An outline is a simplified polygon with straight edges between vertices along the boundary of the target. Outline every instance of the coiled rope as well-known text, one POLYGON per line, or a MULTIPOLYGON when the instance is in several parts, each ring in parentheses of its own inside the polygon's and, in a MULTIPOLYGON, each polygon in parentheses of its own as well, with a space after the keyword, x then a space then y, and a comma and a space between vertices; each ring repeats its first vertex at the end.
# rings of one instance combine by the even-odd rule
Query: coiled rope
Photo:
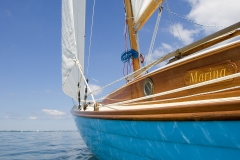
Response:
POLYGON ((132 49, 127 51, 126 51, 121 54, 121 60, 123 63, 130 62, 128 61, 132 58, 138 58, 138 52, 136 50, 132 49))

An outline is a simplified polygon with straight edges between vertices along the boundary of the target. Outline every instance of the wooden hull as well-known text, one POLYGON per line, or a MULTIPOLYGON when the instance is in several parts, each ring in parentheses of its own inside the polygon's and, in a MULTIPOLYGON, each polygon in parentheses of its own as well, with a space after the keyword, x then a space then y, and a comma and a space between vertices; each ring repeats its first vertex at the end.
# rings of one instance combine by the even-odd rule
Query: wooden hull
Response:
POLYGON ((155 159, 159 160, 172 159, 207 159, 212 160, 216 159, 221 160, 229 159, 236 160, 240 159, 240 120, 232 121, 144 121, 112 120, 92 118, 86 118, 74 115, 74 119, 81 135, 88 147, 97 158, 102 160, 106 159, 122 160, 136 159, 141 160, 155 159))
MULTIPOLYGON (((218 77, 225 76, 230 73, 227 73, 227 70, 230 70, 231 74, 239 72, 240 66, 240 41, 221 47, 217 48, 204 52, 204 54, 194 55, 188 58, 188 57, 175 63, 173 63, 163 68, 151 73, 141 77, 127 84, 122 88, 114 92, 104 99, 102 103, 106 105, 113 103, 130 100, 136 98, 145 97, 143 90, 144 81, 148 78, 150 78, 154 85, 154 89, 153 94, 161 93, 184 87, 191 85, 189 81, 186 77, 187 74, 192 71, 195 71, 195 73, 191 73, 190 81, 194 81, 194 83, 203 82, 218 77), (223 67, 225 63, 225 66, 231 65, 232 69, 226 68, 225 75, 221 75, 221 64, 223 67), (212 70, 212 71, 207 72, 199 74, 205 70, 212 70), (195 75, 197 71, 199 75, 195 75), (216 68, 219 67, 219 70, 216 68)), ((145 104, 148 100, 150 105, 154 103, 158 104, 161 103, 176 102, 198 100, 217 98, 222 98, 234 96, 240 96, 240 89, 233 89, 220 92, 212 93, 210 92, 217 91, 223 89, 239 86, 240 82, 240 77, 222 82, 204 86, 170 94, 163 95, 149 99, 144 100, 145 104), (198 94, 202 93, 209 93, 210 94, 200 95, 198 94), (198 96, 187 97, 190 95, 196 95, 198 96), (153 102, 157 100, 161 100, 161 102, 153 102), (179 97, 184 97, 177 100, 175 100, 179 97)))

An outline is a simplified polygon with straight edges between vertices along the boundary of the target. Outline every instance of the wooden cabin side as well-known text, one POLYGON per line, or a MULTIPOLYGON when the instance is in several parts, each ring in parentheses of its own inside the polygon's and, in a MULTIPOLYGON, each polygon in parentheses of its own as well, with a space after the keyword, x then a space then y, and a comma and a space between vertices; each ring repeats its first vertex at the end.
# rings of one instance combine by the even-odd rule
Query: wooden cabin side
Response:
MULTIPOLYGON (((191 59, 187 59, 178 63, 169 66, 155 72, 151 73, 131 82, 124 87, 114 92, 104 99, 102 103, 105 104, 109 104, 132 99, 142 97, 144 96, 143 85, 147 78, 151 79, 154 85, 153 94, 159 93, 191 85, 196 82, 197 81, 206 81, 211 78, 200 79, 198 74, 196 79, 196 71, 194 75, 194 71, 206 70, 210 68, 215 68, 215 77, 217 71, 220 78, 220 71, 222 76, 224 76, 238 72, 240 67, 240 41, 239 41, 223 47, 217 48, 210 51, 208 53, 202 54, 191 59), (193 71, 192 77, 189 79, 192 79, 192 84, 190 82, 186 82, 186 74, 190 74, 188 73, 193 71), (230 67, 225 67, 230 65, 230 67)), ((172 102, 185 101, 206 99, 227 97, 236 96, 240 96, 240 89, 234 89, 226 91, 204 95, 182 98, 177 100, 172 98, 182 97, 196 94, 209 92, 223 89, 224 88, 229 88, 238 85, 240 82, 240 78, 235 78, 230 80, 196 88, 191 89, 179 92, 166 95, 160 96, 145 100, 144 101, 149 101, 150 104, 155 103, 161 103, 172 102), (168 99, 169 100, 158 102, 153 102, 159 100, 163 100, 168 99)), ((204 73, 203 77, 204 76, 210 76, 210 73, 204 73)), ((212 71, 212 77, 214 73, 212 71)))

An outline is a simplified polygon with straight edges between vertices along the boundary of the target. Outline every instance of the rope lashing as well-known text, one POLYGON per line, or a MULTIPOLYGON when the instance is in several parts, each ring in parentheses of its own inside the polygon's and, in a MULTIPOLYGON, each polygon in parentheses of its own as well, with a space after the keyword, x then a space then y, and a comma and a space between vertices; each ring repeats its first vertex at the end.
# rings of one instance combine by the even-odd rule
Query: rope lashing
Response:
POLYGON ((126 51, 121 54, 121 61, 124 63, 129 61, 130 59, 130 58, 134 57, 132 58, 138 58, 138 52, 136 50, 132 49, 127 51, 126 51))

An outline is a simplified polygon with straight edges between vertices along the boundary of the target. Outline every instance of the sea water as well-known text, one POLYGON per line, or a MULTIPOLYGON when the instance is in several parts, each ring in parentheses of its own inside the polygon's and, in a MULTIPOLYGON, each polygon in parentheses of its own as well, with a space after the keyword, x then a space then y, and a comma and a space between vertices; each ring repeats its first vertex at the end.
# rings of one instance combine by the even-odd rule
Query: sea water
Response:
POLYGON ((28 159, 37 160, 43 160, 54 159, 58 160, 65 159, 69 159, 92 160, 97 160, 89 150, 80 136, 79 132, 75 131, 57 131, 45 132, 37 131, 33 132, 21 131, 17 132, 15 131, 11 131, 6 132, 0 131, 0 160, 24 160, 28 159))

